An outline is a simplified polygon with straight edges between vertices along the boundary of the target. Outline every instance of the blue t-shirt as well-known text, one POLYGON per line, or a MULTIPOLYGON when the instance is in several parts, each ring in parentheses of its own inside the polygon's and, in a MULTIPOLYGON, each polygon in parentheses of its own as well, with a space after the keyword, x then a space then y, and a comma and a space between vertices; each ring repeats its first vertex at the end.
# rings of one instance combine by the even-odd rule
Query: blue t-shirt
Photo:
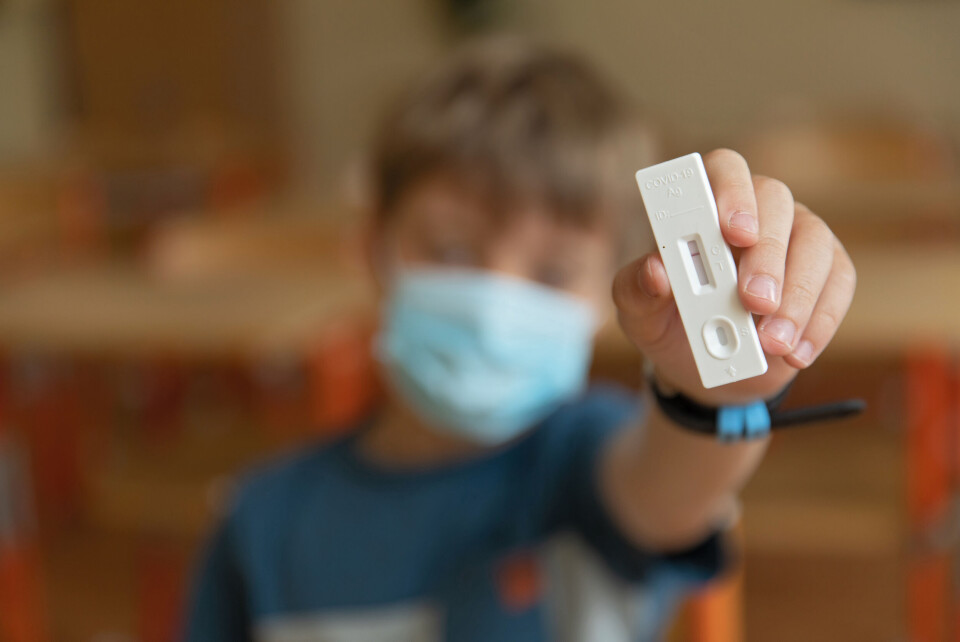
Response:
POLYGON ((616 388, 594 388, 579 400, 563 407, 514 444, 467 462, 420 471, 388 470, 358 455, 356 434, 313 449, 252 474, 240 486, 228 514, 208 545, 189 612, 188 641, 410 640, 463 642, 501 640, 544 640, 549 636, 542 600, 538 599, 534 551, 553 534, 574 530, 621 578, 644 583, 663 573, 705 580, 718 572, 723 562, 721 539, 717 534, 690 550, 665 556, 638 549, 622 536, 601 505, 596 472, 599 450, 612 434, 641 416, 636 397, 616 388))

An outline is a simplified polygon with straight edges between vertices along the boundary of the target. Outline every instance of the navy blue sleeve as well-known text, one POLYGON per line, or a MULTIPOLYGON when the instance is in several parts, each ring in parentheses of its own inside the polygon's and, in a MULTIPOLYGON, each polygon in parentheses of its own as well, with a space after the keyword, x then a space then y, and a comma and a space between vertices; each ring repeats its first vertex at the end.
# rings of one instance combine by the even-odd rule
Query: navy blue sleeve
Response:
POLYGON ((215 640, 225 642, 246 642, 251 639, 250 628, 250 617, 246 605, 243 581, 237 566, 231 539, 230 520, 225 520, 208 543, 196 580, 188 612, 185 638, 186 642, 197 642, 215 640))
POLYGON ((545 491, 548 501, 549 519, 553 528, 568 529, 578 532, 616 574, 629 581, 646 582, 655 574, 667 573, 692 582, 706 581, 720 573, 726 566, 727 558, 724 539, 718 531, 688 550, 665 553, 641 549, 628 540, 613 521, 603 502, 598 482, 601 453, 610 438, 622 429, 643 419, 643 409, 636 395, 624 389, 605 387, 592 390, 581 401, 558 413, 543 426, 541 431, 543 459, 542 463, 547 469, 544 478, 551 481, 553 488, 545 491))

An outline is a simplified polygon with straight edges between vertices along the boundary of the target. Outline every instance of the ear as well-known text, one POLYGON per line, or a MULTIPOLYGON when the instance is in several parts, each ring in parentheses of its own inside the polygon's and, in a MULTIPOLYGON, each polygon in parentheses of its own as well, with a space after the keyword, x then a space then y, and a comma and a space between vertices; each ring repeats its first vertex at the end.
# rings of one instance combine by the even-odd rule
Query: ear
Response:
POLYGON ((349 161, 344 170, 341 184, 344 199, 350 209, 357 214, 362 222, 359 227, 359 248, 363 264, 374 286, 376 294, 380 297, 385 290, 387 275, 385 255, 386 243, 386 234, 384 219, 376 208, 369 159, 363 156, 359 156, 349 161))
POLYGON ((365 264, 378 296, 382 297, 386 289, 389 276, 389 264, 387 246, 387 240, 388 232, 382 218, 374 212, 368 211, 364 219, 361 231, 361 246, 365 264))

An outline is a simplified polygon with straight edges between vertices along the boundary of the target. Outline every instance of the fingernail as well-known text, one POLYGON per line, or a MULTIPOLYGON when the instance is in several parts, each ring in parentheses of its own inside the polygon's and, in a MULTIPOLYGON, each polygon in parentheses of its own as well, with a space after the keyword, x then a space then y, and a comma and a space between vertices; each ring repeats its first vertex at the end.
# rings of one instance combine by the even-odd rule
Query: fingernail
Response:
POLYGON ((729 220, 729 227, 732 229, 739 229, 755 235, 758 231, 758 222, 755 217, 747 213, 738 211, 731 216, 729 220))
POLYGON ((747 292, 757 297, 768 300, 772 302, 776 302, 778 289, 776 281, 771 277, 764 275, 758 275, 750 279, 747 286, 747 292))
POLYGON ((788 346, 792 344, 796 330, 794 325, 790 320, 777 318, 769 321, 762 326, 762 331, 773 339, 780 343, 788 346))
POLYGON ((802 340, 793 354, 794 358, 806 366, 812 362, 813 356, 813 346, 811 342, 806 340, 802 340))

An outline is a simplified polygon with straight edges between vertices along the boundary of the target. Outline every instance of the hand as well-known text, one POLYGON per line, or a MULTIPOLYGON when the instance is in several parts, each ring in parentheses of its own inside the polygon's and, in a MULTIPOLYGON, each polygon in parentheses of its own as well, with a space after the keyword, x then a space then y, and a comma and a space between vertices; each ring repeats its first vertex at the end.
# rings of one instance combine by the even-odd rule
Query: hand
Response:
POLYGON ((659 381, 704 404, 717 405, 742 403, 773 396, 819 356, 834 335, 853 298, 856 281, 855 269, 846 251, 822 219, 794 200, 791 191, 780 181, 751 174, 744 158, 732 150, 718 149, 702 158, 716 199, 722 233, 737 258, 740 298, 746 309, 756 315, 760 341, 770 366, 764 375, 711 389, 703 389, 659 253, 649 254, 628 264, 614 277, 613 294, 623 331, 654 365, 659 381))

